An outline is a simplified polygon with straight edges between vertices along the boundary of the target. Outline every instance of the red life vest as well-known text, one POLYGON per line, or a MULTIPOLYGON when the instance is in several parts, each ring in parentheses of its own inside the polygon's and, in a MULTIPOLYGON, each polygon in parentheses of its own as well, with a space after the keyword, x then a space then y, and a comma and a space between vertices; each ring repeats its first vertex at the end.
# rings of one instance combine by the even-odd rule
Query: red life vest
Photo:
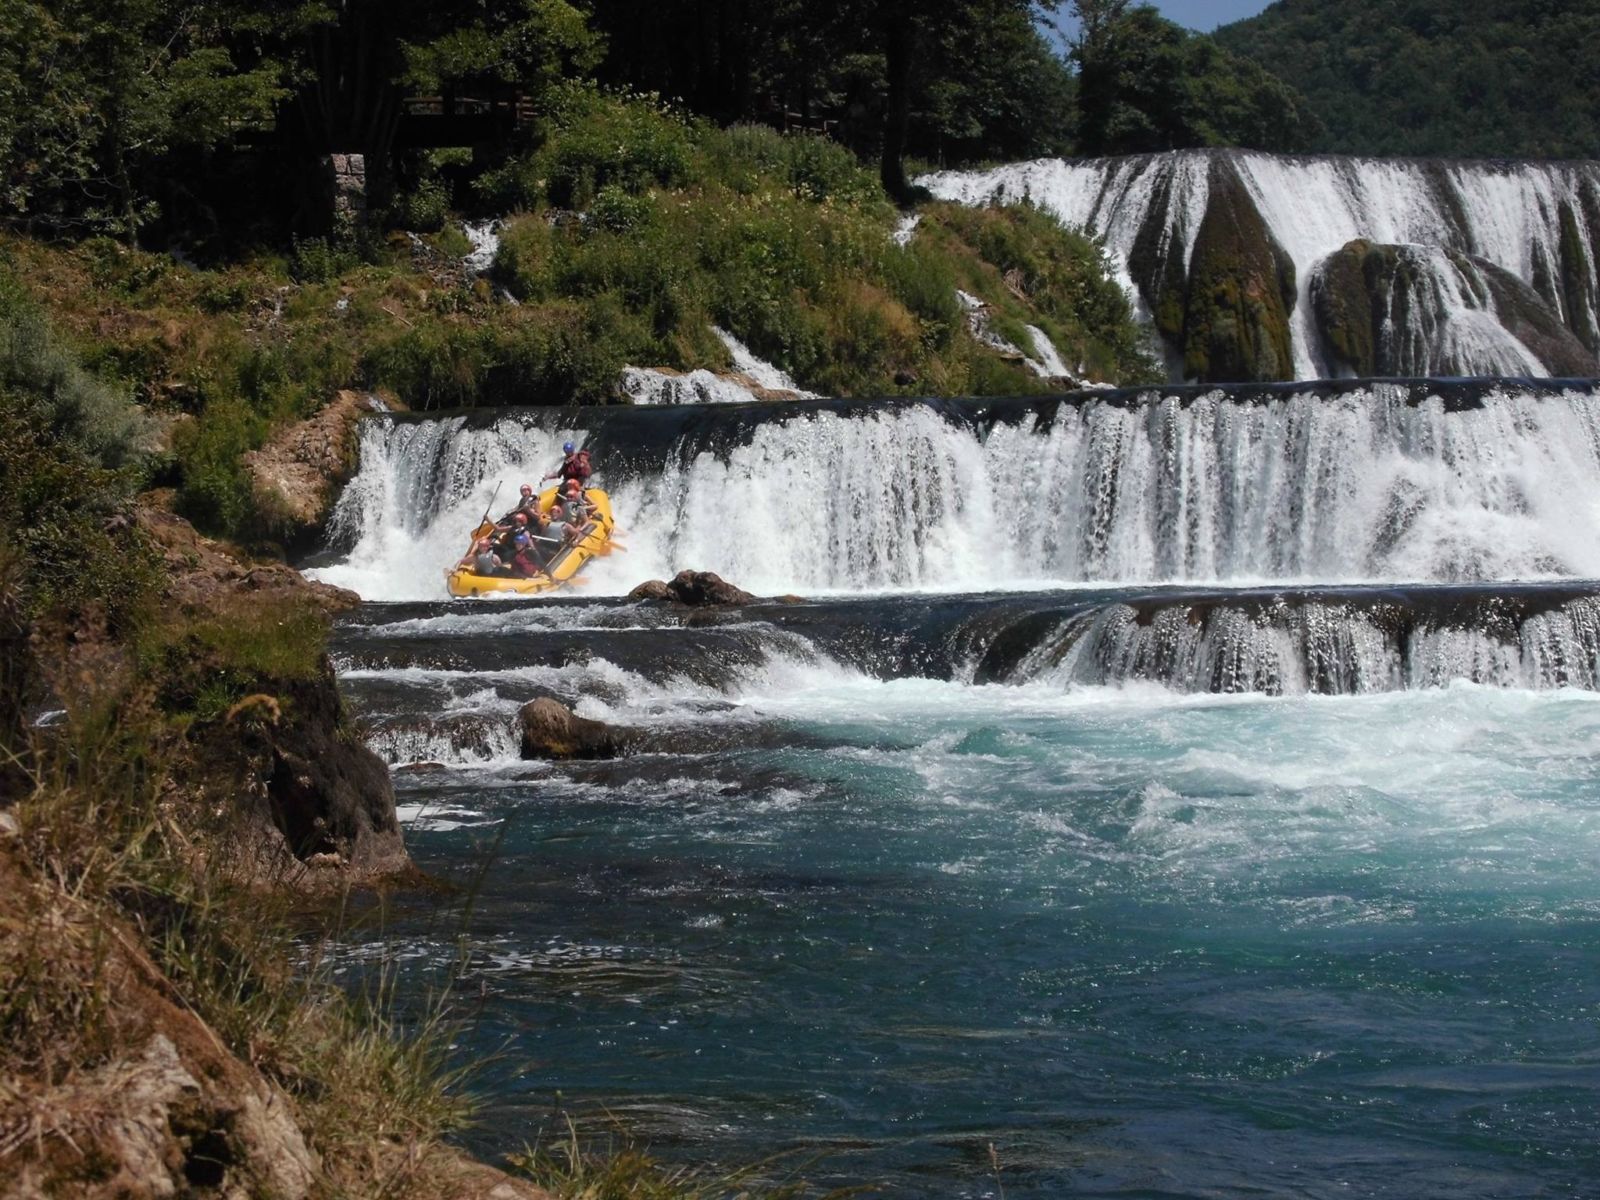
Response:
POLYGON ((561 469, 562 480, 577 479, 581 484, 586 482, 592 471, 590 456, 588 450, 580 450, 569 458, 564 460, 561 469))

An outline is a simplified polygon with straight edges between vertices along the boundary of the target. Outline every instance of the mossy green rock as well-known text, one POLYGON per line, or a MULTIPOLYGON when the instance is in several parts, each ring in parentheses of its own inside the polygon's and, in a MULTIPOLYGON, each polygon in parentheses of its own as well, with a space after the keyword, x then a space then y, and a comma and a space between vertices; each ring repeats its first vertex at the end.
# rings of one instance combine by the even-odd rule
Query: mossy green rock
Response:
POLYGON ((1183 332, 1184 369, 1186 377, 1203 382, 1283 381, 1295 378, 1290 319, 1296 296, 1296 276, 1292 260, 1276 242, 1230 161, 1219 157, 1212 162, 1210 200, 1197 237, 1189 273, 1183 332))
MULTIPOLYGON (((1431 273, 1440 270, 1413 248, 1358 240, 1348 243, 1318 266, 1311 283, 1311 303, 1325 353, 1335 365, 1360 376, 1475 373, 1482 364, 1455 360, 1445 328, 1450 314, 1443 310, 1431 273)), ((1496 265, 1453 250, 1445 254, 1470 307, 1492 313, 1501 326, 1539 359, 1549 375, 1588 376, 1597 369, 1596 357, 1563 322, 1561 316, 1533 287, 1496 265)))

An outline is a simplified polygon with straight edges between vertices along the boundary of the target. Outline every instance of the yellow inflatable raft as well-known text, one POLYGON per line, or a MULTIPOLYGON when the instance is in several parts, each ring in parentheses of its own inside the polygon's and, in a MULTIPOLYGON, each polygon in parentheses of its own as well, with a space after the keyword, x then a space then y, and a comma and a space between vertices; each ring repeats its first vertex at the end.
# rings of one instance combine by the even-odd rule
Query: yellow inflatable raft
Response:
MULTIPOLYGON (((448 590, 453 597, 476 597, 493 593, 539 594, 556 590, 569 583, 591 558, 610 553, 614 522, 608 495, 604 490, 590 488, 584 494, 596 510, 596 516, 585 528, 584 535, 574 542, 561 546, 547 566, 547 572, 528 578, 477 575, 470 567, 459 566, 450 571, 447 578, 448 590)), ((542 513, 549 514, 555 502, 558 489, 552 488, 540 494, 539 507, 542 513)), ((493 524, 486 522, 474 530, 468 549, 481 537, 492 532, 493 524)))

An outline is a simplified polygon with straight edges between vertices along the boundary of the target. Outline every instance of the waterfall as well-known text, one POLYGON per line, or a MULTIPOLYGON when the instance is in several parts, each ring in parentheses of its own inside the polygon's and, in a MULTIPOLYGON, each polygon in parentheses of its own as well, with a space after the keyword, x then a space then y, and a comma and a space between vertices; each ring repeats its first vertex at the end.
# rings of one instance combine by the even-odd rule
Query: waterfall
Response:
MULTIPOLYGON (((1587 353, 1590 375, 1600 340, 1600 163, 1458 163, 1342 158, 1290 158, 1247 152, 1191 151, 1105 160, 1044 160, 981 171, 937 172, 918 181, 940 198, 969 204, 1035 202, 1104 243, 1117 277, 1152 324, 1153 301, 1175 282, 1180 290, 1190 270, 1212 200, 1240 190, 1295 273, 1297 294, 1289 320, 1296 378, 1311 379, 1339 374, 1309 301, 1312 281, 1325 260, 1353 242, 1449 251, 1479 259, 1525 283, 1587 353)), ((1469 343, 1477 357, 1439 359, 1449 374, 1471 374, 1474 364, 1532 358, 1540 375, 1565 374, 1557 363, 1530 354, 1511 328, 1482 307, 1469 343)))
POLYGON ((1455 611, 1438 612, 1408 603, 1364 600, 1278 597, 1245 601, 1211 600, 1163 605, 1112 604, 1068 617, 1004 675, 1008 682, 1055 683, 1063 686, 1147 681, 1190 692, 1347 695, 1441 686, 1460 680, 1496 687, 1600 689, 1600 598, 1578 596, 1550 609, 1508 620, 1506 601, 1484 594, 1455 611))
POLYGON ((985 591, 1089 582, 1430 581, 1600 576, 1600 393, 1586 385, 1381 383, 1084 393, 1063 400, 867 403, 816 401, 767 406, 501 412, 434 419, 374 416, 364 425, 360 470, 335 509, 331 541, 345 557, 317 574, 375 599, 425 599, 440 595, 442 572, 464 549, 467 533, 491 502, 507 509, 519 483, 550 470, 566 437, 591 446, 629 549, 594 568, 590 592, 624 592, 641 580, 687 568, 714 570, 758 593, 924 589, 985 591))

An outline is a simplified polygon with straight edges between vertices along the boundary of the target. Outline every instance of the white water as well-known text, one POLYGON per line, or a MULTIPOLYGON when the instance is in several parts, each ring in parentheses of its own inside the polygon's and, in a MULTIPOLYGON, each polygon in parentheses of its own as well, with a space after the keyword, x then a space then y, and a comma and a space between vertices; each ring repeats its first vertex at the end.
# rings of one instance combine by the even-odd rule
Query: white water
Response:
POLYGON ((487 273, 493 264, 499 248, 501 223, 498 219, 479 222, 466 222, 463 227, 465 235, 472 248, 464 258, 463 263, 467 270, 476 276, 487 273))
MULTIPOLYGON (((680 374, 653 368, 624 367, 621 389, 635 404, 651 406, 662 405, 744 403, 763 399, 742 381, 702 369, 680 374)), ((799 387, 794 380, 774 364, 760 358, 730 332, 714 326, 713 331, 728 349, 736 372, 765 392, 789 393, 795 398, 808 398, 816 395, 799 387)))
MULTIPOLYGON (((1387 310, 1377 334, 1377 375, 1409 377, 1454 374, 1477 376, 1536 377, 1547 373, 1541 359, 1503 325, 1496 308, 1489 280, 1475 263, 1434 246, 1406 245, 1395 248, 1400 268, 1387 300, 1387 310)), ((1321 268, 1310 280, 1310 295, 1314 296, 1322 285, 1321 268)))
MULTIPOLYGON (((757 593, 907 589, 988 590, 1094 581, 1388 581, 1600 577, 1600 396, 1588 391, 1543 397, 1507 386, 1472 409, 1449 414, 1437 398, 1411 406, 1402 387, 1377 385, 1340 394, 1237 402, 1218 390, 1183 404, 1171 396, 1129 406, 1095 400, 1062 407, 1052 424, 998 424, 986 439, 922 406, 887 408, 848 417, 825 411, 762 422, 746 440, 718 452, 680 446, 656 473, 631 478, 597 477, 610 492, 628 552, 592 565, 587 593, 612 595, 684 568, 713 570, 757 593)), ((334 536, 354 548, 346 562, 313 573, 374 600, 440 597, 443 575, 501 480, 499 506, 508 508, 518 483, 553 467, 561 441, 583 431, 542 431, 509 418, 479 430, 452 418, 429 422, 371 420, 364 429, 361 470, 335 510, 334 536)))
POLYGON ((1500 636, 1481 626, 1423 619, 1414 630, 1397 629, 1394 614, 1360 606, 1317 602, 1252 611, 1223 607, 1207 611, 1179 604, 1142 619, 1135 609, 1119 603, 1067 620, 1055 636, 1043 640, 1011 673, 1010 681, 1077 686, 1146 680, 1188 692, 1299 694, 1357 694, 1437 687, 1460 681, 1499 687, 1539 690, 1568 687, 1600 691, 1600 601, 1581 597, 1549 612, 1529 616, 1510 636, 1500 636))
MULTIPOLYGON (((1446 167, 1411 161, 1328 158, 1288 158, 1252 153, 1191 151, 1133 158, 1077 161, 1043 160, 974 172, 938 172, 917 181, 940 198, 970 204, 1036 202, 1104 243, 1118 279, 1148 320, 1130 265, 1136 240, 1148 220, 1157 232, 1158 262, 1181 249, 1186 270, 1210 199, 1213 170, 1235 170, 1274 238, 1296 266, 1299 297, 1291 320, 1297 378, 1323 378, 1333 373, 1323 353, 1308 298, 1311 278, 1320 263, 1352 240, 1455 249, 1502 267, 1534 288, 1557 314, 1575 324, 1561 285, 1561 209, 1565 204, 1582 232, 1580 286, 1591 297, 1600 291, 1600 231, 1585 228, 1582 192, 1600 197, 1600 163, 1464 163, 1446 167)), ((1504 343, 1495 354, 1500 362, 1528 353, 1499 322, 1484 320, 1473 333, 1473 345, 1481 357, 1485 343, 1504 343)), ((1595 333, 1592 313, 1579 336, 1595 333)))
POLYGON ((758 357, 742 342, 732 334, 722 328, 713 326, 713 331, 729 351, 736 371, 751 378, 762 388, 773 391, 787 391, 801 397, 813 397, 815 393, 804 391, 790 376, 775 365, 758 357))

